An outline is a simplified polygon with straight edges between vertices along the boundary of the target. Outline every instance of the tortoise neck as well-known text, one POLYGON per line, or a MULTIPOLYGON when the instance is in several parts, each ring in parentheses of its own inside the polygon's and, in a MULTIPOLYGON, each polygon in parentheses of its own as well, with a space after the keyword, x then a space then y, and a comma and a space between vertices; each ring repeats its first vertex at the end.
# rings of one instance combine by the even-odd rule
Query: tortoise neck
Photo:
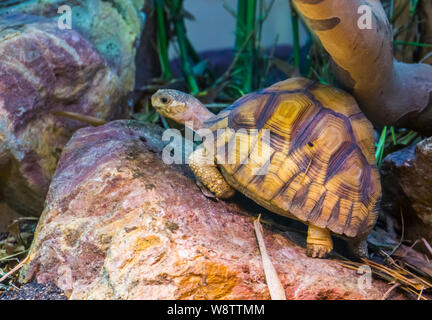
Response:
POLYGON ((186 105, 188 110, 185 115, 184 120, 186 126, 195 131, 201 129, 206 121, 215 115, 207 109, 199 100, 192 96, 189 96, 188 101, 186 101, 186 105))

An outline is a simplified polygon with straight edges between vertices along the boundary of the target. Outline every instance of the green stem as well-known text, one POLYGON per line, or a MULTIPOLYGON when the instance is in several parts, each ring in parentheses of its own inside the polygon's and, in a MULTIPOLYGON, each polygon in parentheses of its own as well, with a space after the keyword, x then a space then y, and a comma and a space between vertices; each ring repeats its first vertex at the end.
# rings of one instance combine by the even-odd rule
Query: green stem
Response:
POLYGON ((432 47, 432 44, 416 42, 404 41, 395 40, 392 42, 396 45, 406 45, 422 47, 432 47))
POLYGON ((299 24, 299 19, 298 15, 296 11, 292 6, 292 4, 291 3, 291 8, 292 28, 293 37, 294 55, 294 64, 297 69, 300 70, 300 54, 301 56, 300 47, 299 24))
POLYGON ((390 12, 389 17, 390 15, 389 20, 392 21, 393 21, 394 13, 394 0, 391 0, 390 3, 390 12))
POLYGON ((236 54, 244 43, 244 39, 246 35, 245 28, 245 19, 247 3, 247 0, 238 0, 237 13, 236 29, 235 36, 235 48, 236 54))
POLYGON ((188 57, 187 51, 186 34, 186 29, 183 20, 175 20, 175 28, 178 40, 178 42, 182 64, 182 70, 190 89, 192 95, 199 93, 199 88, 191 67, 188 57))
POLYGON ((234 83, 241 87, 243 92, 248 92, 252 91, 255 60, 255 28, 256 10, 257 0, 238 0, 235 48, 236 55, 239 54, 238 62, 237 60, 233 74, 234 83), (244 51, 240 54, 240 49, 245 45, 244 51), (248 36, 252 34, 252 37, 248 36))
POLYGON ((235 35, 235 43, 234 48, 235 52, 235 56, 238 56, 237 62, 234 66, 233 75, 233 79, 234 83, 238 85, 243 83, 244 79, 244 65, 245 61, 244 56, 245 49, 241 52, 240 50, 243 46, 245 42, 246 32, 246 28, 245 24, 246 20, 247 0, 238 0, 237 3, 236 26, 235 35))
POLYGON ((380 138, 378 142, 377 149, 375 154, 376 162, 377 160, 377 165, 380 167, 382 160, 384 150, 385 146, 385 142, 387 134, 387 126, 385 126, 382 131, 381 134, 380 138))
POLYGON ((393 145, 397 145, 397 140, 395 132, 394 126, 392 126, 390 127, 392 139, 393 143, 393 145))
POLYGON ((259 10, 258 27, 258 31, 257 40, 260 45, 262 42, 262 33, 264 18, 264 0, 259 0, 259 10))
MULTIPOLYGON (((255 64, 255 38, 256 37, 252 36, 248 43, 246 51, 246 61, 244 61, 246 69, 245 78, 243 84, 243 92, 252 92, 253 73, 253 69, 255 64)), ((247 4, 246 27, 246 34, 249 34, 249 32, 254 32, 255 25, 256 9, 256 0, 249 0, 247 4)))
POLYGON ((199 88, 189 61, 188 51, 188 47, 186 33, 186 29, 183 18, 181 15, 181 9, 183 5, 183 0, 179 0, 175 1, 172 1, 172 6, 174 21, 174 27, 176 34, 179 48, 180 52, 180 56, 182 68, 183 73, 189 86, 191 94, 194 95, 199 93, 199 88))
POLYGON ((411 0, 410 3, 410 17, 411 19, 414 15, 416 11, 418 3, 419 3, 419 0, 411 0))
POLYGON ((159 58, 161 66, 162 74, 162 78, 167 79, 172 77, 172 73, 170 68, 168 54, 168 43, 167 39, 165 26, 166 26, 165 22, 164 9, 164 0, 154 0, 154 5, 156 13, 157 19, 157 42, 158 46, 159 58))

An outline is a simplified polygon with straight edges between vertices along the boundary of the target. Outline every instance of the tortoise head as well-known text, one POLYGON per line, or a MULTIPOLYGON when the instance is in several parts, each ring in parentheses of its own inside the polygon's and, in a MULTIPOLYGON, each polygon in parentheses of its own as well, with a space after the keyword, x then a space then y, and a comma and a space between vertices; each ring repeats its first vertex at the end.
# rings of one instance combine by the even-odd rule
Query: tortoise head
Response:
POLYGON ((153 106, 159 114, 163 115, 163 116, 173 120, 180 124, 188 125, 195 130, 201 128, 204 122, 214 115, 197 99, 193 96, 180 91, 172 89, 161 89, 152 95, 151 101, 153 106))

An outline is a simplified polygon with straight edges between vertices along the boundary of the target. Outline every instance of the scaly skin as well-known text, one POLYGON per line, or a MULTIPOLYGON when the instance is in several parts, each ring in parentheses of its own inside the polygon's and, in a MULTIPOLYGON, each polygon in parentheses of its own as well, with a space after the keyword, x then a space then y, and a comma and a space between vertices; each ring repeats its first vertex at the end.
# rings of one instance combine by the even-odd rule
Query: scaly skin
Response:
POLYGON ((206 158, 207 154, 207 149, 200 147, 192 153, 189 158, 189 166, 194 174, 217 198, 222 199, 227 199, 231 198, 235 194, 235 190, 229 186, 214 163, 214 161, 210 161, 206 158))
POLYGON ((329 230, 327 229, 320 228, 311 224, 308 225, 307 245, 306 254, 311 257, 316 258, 325 258, 333 249, 333 244, 329 230))
POLYGON ((190 127, 192 130, 196 130, 200 129, 205 121, 214 116, 198 99, 190 95, 177 90, 169 89, 160 89, 151 98, 153 107, 157 110, 158 113, 179 123, 190 127))

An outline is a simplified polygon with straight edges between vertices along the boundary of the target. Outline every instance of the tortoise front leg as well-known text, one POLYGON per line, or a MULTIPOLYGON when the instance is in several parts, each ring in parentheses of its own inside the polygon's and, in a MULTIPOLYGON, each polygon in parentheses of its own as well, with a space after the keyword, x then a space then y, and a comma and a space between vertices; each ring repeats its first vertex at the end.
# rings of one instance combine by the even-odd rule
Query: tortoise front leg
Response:
POLYGON ((318 258, 324 258, 331 252, 333 248, 333 244, 329 230, 327 229, 320 228, 310 223, 308 226, 307 247, 306 254, 311 257, 318 258))
POLYGON ((209 163, 207 150, 201 146, 190 155, 189 160, 189 166, 196 177, 198 179, 219 199, 227 199, 231 198, 235 194, 235 190, 229 186, 218 169, 214 161, 210 161, 213 163, 209 163))

